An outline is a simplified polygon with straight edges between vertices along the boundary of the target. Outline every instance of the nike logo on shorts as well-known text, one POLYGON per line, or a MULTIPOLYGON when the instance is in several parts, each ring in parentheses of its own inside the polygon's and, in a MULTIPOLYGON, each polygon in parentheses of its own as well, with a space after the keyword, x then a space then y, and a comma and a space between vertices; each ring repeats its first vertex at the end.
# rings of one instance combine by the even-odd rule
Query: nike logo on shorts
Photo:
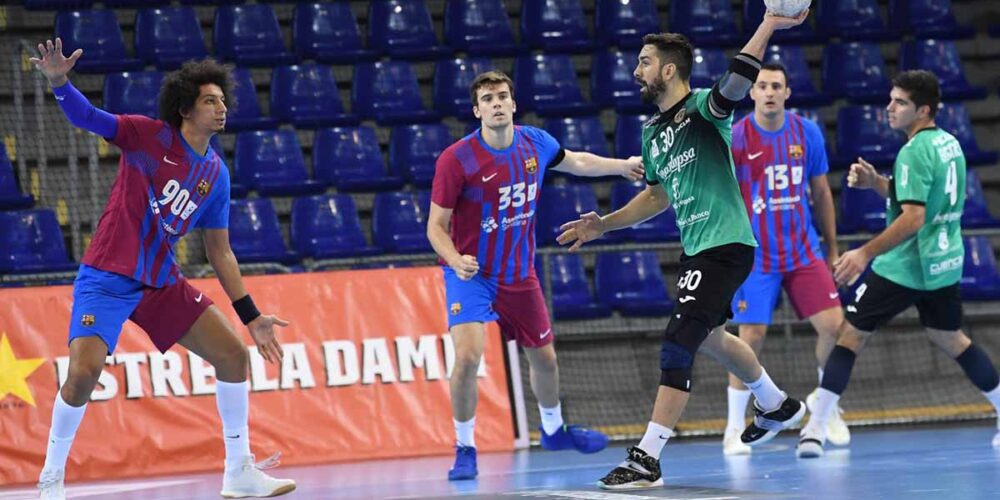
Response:
POLYGON ((678 299, 679 302, 683 304, 684 303, 695 300, 697 299, 693 296, 688 295, 678 299))
POLYGON ((498 175, 498 173, 495 173, 491 175, 487 177, 488 176, 483 176, 482 178, 482 182, 487 182, 498 175))
POLYGON ((835 292, 829 294, 829 298, 831 299, 835 299, 839 298, 839 294, 835 292))
POLYGON ((545 331, 546 332, 541 333, 539 338, 542 339, 546 338, 547 336, 551 334, 551 328, 545 331))
POLYGON ((176 166, 180 165, 179 164, 168 159, 169 158, 165 155, 163 158, 163 161, 169 164, 176 166))
POLYGON ((203 297, 203 292, 202 292, 194 299, 196 303, 200 303, 203 297))
POLYGON ((763 151, 753 154, 748 154, 748 158, 749 160, 753 160, 761 156, 764 152, 763 151))

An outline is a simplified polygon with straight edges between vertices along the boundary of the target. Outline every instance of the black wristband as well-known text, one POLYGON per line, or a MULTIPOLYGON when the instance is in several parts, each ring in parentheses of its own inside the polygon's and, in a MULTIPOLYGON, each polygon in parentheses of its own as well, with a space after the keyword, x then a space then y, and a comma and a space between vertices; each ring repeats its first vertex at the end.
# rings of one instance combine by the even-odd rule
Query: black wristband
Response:
POLYGON ((231 304, 233 307, 243 324, 247 325, 261 315, 260 311, 256 307, 250 295, 249 294, 231 304))

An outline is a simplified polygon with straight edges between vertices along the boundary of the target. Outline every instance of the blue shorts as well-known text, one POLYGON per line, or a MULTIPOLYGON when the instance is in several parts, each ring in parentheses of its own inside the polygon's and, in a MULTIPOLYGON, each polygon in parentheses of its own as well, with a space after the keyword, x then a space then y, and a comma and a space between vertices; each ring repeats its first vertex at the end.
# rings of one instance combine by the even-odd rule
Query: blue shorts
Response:
POLYGON ((499 284, 495 278, 487 278, 478 274, 469 280, 461 280, 450 267, 443 266, 444 273, 448 322, 449 329, 457 325, 474 322, 484 323, 497 321, 503 335, 524 347, 538 348, 553 342, 551 323, 541 287, 536 275, 532 272, 525 280, 510 284, 499 284))

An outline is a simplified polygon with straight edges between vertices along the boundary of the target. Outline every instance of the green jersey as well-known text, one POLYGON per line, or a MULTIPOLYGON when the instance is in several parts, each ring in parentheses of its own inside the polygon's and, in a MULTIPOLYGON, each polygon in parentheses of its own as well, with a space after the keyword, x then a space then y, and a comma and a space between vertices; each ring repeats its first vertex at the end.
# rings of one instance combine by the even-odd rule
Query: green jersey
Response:
POLYGON ((676 211, 677 222, 685 255, 694 255, 704 250, 732 243, 739 243, 757 247, 735 172, 730 149, 732 135, 731 126, 732 118, 717 119, 709 110, 710 89, 699 89, 692 92, 668 111, 659 113, 644 125, 642 133, 642 156, 648 184, 661 184, 676 211))
POLYGON ((959 143, 954 136, 938 128, 928 128, 920 131, 903 146, 896 158, 887 201, 887 226, 900 216, 902 203, 912 202, 924 205, 926 210, 924 224, 917 233, 874 260, 872 269, 883 277, 906 287, 922 290, 933 290, 952 285, 960 280, 963 268, 964 250, 961 234, 961 220, 965 197, 966 161, 959 143))

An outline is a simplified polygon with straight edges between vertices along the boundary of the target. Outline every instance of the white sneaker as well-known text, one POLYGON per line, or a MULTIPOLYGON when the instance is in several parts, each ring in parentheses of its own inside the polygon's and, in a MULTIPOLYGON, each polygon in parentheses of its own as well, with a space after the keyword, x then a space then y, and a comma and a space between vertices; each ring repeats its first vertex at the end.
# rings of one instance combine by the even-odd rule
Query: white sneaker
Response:
MULTIPOLYGON (((826 430, 826 437, 830 444, 837 446, 845 446, 849 445, 851 438, 850 431, 842 416, 843 411, 838 405, 833 413, 827 421, 826 430)), ((816 389, 808 395, 806 402, 811 414, 815 405, 816 394, 816 389)))
POLYGON ((238 468, 231 470, 227 468, 224 476, 222 489, 220 493, 223 498, 263 497, 272 497, 282 495, 295 490, 296 484, 294 480, 286 479, 276 479, 266 474, 261 470, 275 467, 279 464, 280 453, 276 453, 262 462, 255 464, 253 455, 248 456, 238 468))
POLYGON ((826 439, 822 436, 809 435, 803 428, 803 431, 800 435, 800 440, 797 447, 796 452, 798 458, 818 458, 823 456, 824 452, 823 446, 826 439))
POLYGON ((723 446, 723 451, 725 456, 731 456, 750 455, 752 452, 752 448, 741 441, 740 436, 744 429, 735 429, 727 427, 724 437, 723 446))
POLYGON ((46 500, 65 500, 66 496, 64 488, 64 469, 57 469, 59 470, 43 471, 39 479, 37 486, 39 490, 39 498, 46 500))

